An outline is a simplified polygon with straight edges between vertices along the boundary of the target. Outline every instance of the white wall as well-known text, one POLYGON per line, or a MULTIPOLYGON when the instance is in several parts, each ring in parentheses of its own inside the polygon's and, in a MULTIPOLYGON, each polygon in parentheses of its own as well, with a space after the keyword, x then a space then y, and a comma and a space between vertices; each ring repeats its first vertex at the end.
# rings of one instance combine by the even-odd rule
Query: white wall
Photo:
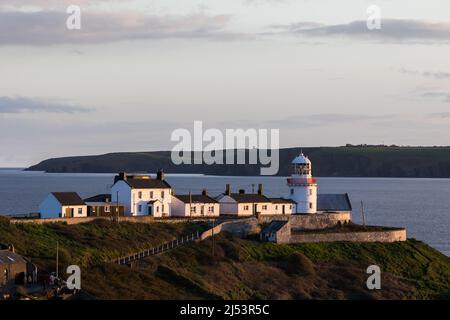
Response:
POLYGON ((147 205, 149 201, 159 200, 161 202, 162 214, 164 216, 170 216, 171 210, 171 200, 172 202, 171 189, 167 188, 162 189, 159 188, 155 189, 131 189, 131 211, 132 215, 148 215, 147 205), (142 211, 139 211, 139 206, 141 206, 142 211), (162 192, 164 192, 164 197, 163 199, 162 192), (141 195, 141 197, 138 196, 141 195))
POLYGON ((66 209, 73 209, 73 217, 87 217, 87 205, 73 206, 62 206, 58 200, 50 193, 39 206, 39 211, 42 219, 49 218, 56 218, 63 217, 64 219, 66 213, 66 209), (80 209, 80 214, 79 212, 80 209))
POLYGON ((289 193, 289 199, 293 200, 297 203, 296 208, 296 213, 311 214, 317 213, 317 185, 307 185, 303 186, 294 186, 290 187, 289 193), (290 191, 293 190, 293 193, 290 191), (311 208, 310 206, 311 203, 311 208))
POLYGON ((185 203, 180 200, 174 196, 172 196, 171 209, 171 215, 174 216, 179 216, 183 217, 188 216, 189 213, 188 208, 187 209, 185 203))
POLYGON ((152 216, 158 218, 159 218, 163 216, 162 206, 164 204, 160 201, 156 201, 152 204, 149 205, 152 207, 152 216))
POLYGON ((162 216, 171 216, 171 203, 172 199, 171 192, 171 188, 141 189, 132 189, 125 181, 121 180, 116 182, 111 189, 112 202, 116 202, 117 192, 119 192, 119 202, 124 204, 125 208, 125 215, 139 216, 144 215, 148 215, 148 202, 151 201, 157 200, 161 201, 161 208, 163 209, 162 216), (162 196, 162 192, 164 192, 164 199, 162 196), (141 192, 141 197, 138 196, 141 192), (140 205, 141 210, 138 209, 140 205))
POLYGON ((295 204, 291 203, 273 203, 272 206, 273 210, 273 214, 283 215, 283 207, 284 205, 284 214, 295 214, 296 211, 295 204))
POLYGON ((122 181, 118 181, 112 186, 111 191, 111 202, 115 203, 118 202, 124 205, 124 215, 130 215, 131 213, 131 189, 129 185, 123 181, 121 180, 122 181))
POLYGON ((234 199, 227 195, 224 195, 218 200, 220 204, 220 214, 223 215, 238 215, 239 210, 237 202, 234 199))
POLYGON ((219 203, 193 203, 191 204, 183 202, 174 196, 173 195, 171 206, 171 216, 196 217, 219 216, 221 207, 219 203), (203 215, 202 212, 202 206, 203 208, 203 215), (191 212, 191 208, 194 212, 191 212))
POLYGON ((40 217, 44 219, 47 218, 59 218, 61 214, 62 210, 62 207, 58 200, 51 194, 49 194, 43 201, 40 205, 39 207, 40 217))
POLYGON ((62 217, 67 217, 65 216, 66 212, 66 209, 73 209, 73 216, 74 218, 83 217, 87 217, 87 207, 86 205, 83 205, 79 206, 62 206, 62 217))

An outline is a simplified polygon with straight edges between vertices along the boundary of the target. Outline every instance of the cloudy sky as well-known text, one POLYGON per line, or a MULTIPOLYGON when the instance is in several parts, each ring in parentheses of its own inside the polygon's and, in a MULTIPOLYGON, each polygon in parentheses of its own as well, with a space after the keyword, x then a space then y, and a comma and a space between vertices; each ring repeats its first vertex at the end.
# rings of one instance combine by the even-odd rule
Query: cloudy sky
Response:
POLYGON ((202 120, 207 128, 280 128, 281 146, 313 146, 353 144, 450 145, 450 2, 446 0, 340 0, 60 0, 2 0, 0 6, 0 166, 27 166, 51 157, 96 154, 119 151, 167 150, 173 147, 169 134, 176 128, 193 128, 193 120, 202 120), (79 5, 82 11, 81 30, 66 29, 67 9, 69 5, 79 5), (381 30, 369 30, 366 25, 367 7, 377 5, 381 10, 381 30))

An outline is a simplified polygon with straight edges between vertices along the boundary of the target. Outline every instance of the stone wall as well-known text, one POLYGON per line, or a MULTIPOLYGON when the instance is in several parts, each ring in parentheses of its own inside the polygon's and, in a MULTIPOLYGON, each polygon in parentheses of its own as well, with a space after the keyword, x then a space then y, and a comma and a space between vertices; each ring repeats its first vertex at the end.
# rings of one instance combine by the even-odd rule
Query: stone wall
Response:
POLYGON ((406 229, 393 229, 395 230, 377 231, 360 232, 338 233, 291 233, 291 243, 306 243, 329 242, 343 241, 362 242, 387 242, 406 241, 406 229))
POLYGON ((339 223, 344 223, 351 222, 351 212, 343 212, 341 213, 323 213, 308 215, 292 215, 260 216, 258 219, 260 223, 269 223, 273 220, 289 220, 293 230, 303 230, 301 229, 311 230, 329 228, 335 226, 339 223))
POLYGON ((276 243, 281 243, 281 244, 285 243, 290 243, 291 239, 291 226, 289 220, 288 223, 281 228, 281 229, 276 232, 276 243))
POLYGON ((203 240, 210 237, 214 234, 217 234, 223 231, 229 232, 237 236, 244 237, 250 234, 258 234, 261 230, 260 226, 257 219, 253 217, 249 218, 225 221, 206 231, 201 235, 201 239, 203 240))
POLYGON ((123 216, 121 217, 91 217, 69 218, 60 218, 38 219, 10 219, 11 223, 34 223, 38 224, 55 223, 66 223, 69 225, 75 224, 86 223, 101 219, 104 220, 124 222, 139 223, 156 223, 160 222, 169 223, 197 222, 203 221, 204 222, 211 221, 211 219, 205 218, 155 218, 151 216, 123 216))

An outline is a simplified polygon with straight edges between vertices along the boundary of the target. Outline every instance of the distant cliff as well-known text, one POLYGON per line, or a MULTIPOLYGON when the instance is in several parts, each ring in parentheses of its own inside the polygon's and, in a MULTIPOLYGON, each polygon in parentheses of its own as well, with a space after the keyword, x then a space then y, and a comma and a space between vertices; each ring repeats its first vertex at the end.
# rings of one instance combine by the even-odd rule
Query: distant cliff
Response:
MULTIPOLYGON (((450 178, 450 147, 413 147, 381 146, 347 146, 343 147, 330 147, 302 148, 304 153, 308 155, 313 163, 313 172, 315 176, 340 177, 415 177, 450 178)), ((176 165, 172 163, 169 151, 149 152, 111 153, 102 155, 69 157, 50 159, 44 161, 27 169, 32 171, 93 173, 112 173, 121 171, 138 172, 156 172, 160 167, 169 173, 198 173, 212 175, 260 175, 260 165, 176 165)), ((300 148, 286 148, 280 150, 280 166, 278 175, 288 175, 290 161, 300 152, 300 148)))

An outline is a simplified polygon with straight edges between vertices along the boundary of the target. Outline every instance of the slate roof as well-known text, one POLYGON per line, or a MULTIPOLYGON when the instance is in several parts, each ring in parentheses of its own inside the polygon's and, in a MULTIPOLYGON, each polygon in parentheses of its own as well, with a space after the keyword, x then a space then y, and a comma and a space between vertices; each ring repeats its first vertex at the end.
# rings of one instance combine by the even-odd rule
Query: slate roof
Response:
POLYGON ((185 203, 190 203, 192 200, 192 203, 218 203, 218 201, 206 195, 198 194, 192 194, 191 196, 189 195, 173 195, 181 201, 185 203))
POLYGON ((288 223, 288 221, 286 220, 273 220, 270 224, 265 227, 262 231, 263 234, 269 233, 273 233, 278 231, 288 223))
POLYGON ((66 205, 66 206, 70 205, 72 206, 79 205, 85 205, 85 203, 81 197, 75 192, 52 192, 52 195, 59 201, 61 205, 66 205))
POLYGON ((249 194, 243 193, 245 194, 237 193, 233 193, 229 196, 232 198, 237 202, 240 203, 269 203, 272 201, 271 200, 263 195, 257 194, 249 194))
POLYGON ((0 265, 5 264, 25 263, 27 263, 26 262, 23 257, 22 257, 19 255, 8 250, 0 250, 0 265))
POLYGON ((274 203, 280 204, 285 203, 296 204, 296 202, 295 201, 291 199, 279 198, 269 198, 273 204, 274 203))
POLYGON ((317 211, 352 211, 352 206, 349 197, 347 193, 343 194, 318 194, 317 199, 317 211))
POLYGON ((100 194, 98 195, 84 199, 85 202, 110 202, 111 200, 111 194, 100 194))
POLYGON ((132 179, 122 180, 126 183, 132 188, 137 189, 160 189, 171 188, 171 186, 164 180, 150 178, 148 179, 132 179))

